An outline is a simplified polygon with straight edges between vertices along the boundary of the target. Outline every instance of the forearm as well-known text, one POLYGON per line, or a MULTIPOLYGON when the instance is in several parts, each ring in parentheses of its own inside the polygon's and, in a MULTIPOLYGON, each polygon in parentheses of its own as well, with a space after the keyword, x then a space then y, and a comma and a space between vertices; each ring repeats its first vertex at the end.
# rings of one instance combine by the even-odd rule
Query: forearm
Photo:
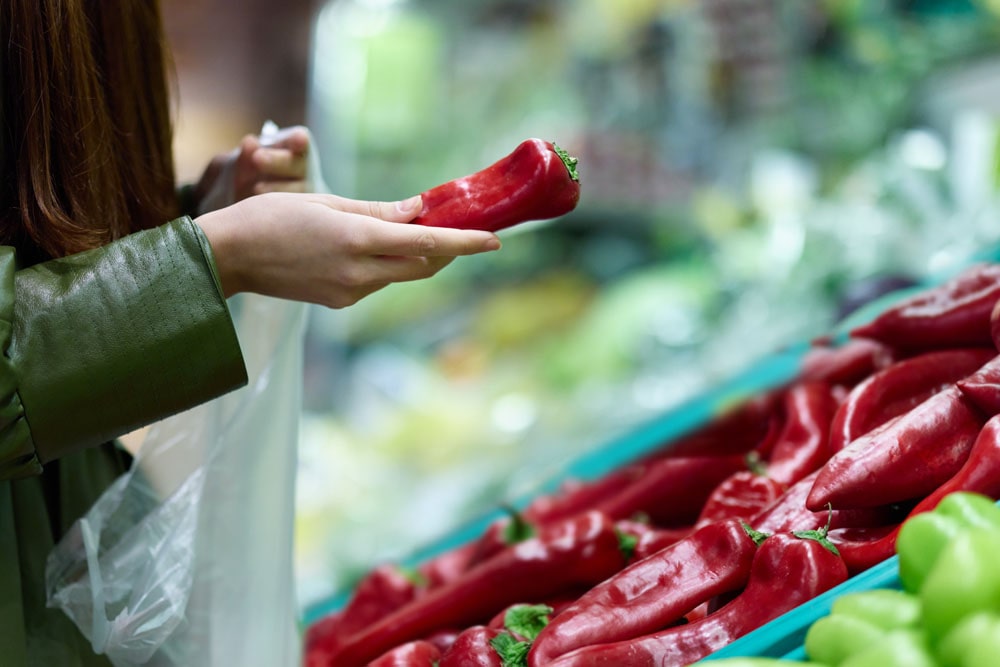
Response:
POLYGON ((16 372, 16 390, 38 459, 42 463, 79 448, 95 445, 223 394, 247 382, 236 333, 215 273, 211 251, 200 231, 189 219, 183 218, 161 227, 134 234, 102 249, 48 262, 17 272, 13 277, 14 298, 6 358, 16 372))

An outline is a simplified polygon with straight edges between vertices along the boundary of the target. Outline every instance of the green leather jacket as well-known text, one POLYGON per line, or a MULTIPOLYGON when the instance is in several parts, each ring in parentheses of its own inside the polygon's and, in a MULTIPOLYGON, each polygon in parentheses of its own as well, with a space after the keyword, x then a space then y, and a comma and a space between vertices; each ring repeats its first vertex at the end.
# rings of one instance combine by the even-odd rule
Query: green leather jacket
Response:
POLYGON ((116 437, 246 384, 246 369, 207 241, 188 216, 161 227, 128 236, 103 248, 18 270, 14 249, 0 246, 0 426, 0 662, 6 667, 108 667, 109 661, 92 653, 89 644, 61 611, 45 608, 45 560, 57 540, 129 464, 128 455, 115 444, 116 437))

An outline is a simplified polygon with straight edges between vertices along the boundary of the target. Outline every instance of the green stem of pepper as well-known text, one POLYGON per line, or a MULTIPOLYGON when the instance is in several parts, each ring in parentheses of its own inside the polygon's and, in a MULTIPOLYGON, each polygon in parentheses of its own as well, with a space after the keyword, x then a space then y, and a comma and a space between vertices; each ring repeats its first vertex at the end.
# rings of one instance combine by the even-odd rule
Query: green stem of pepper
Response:
POLYGON ((803 539, 811 539, 819 542, 822 546, 835 555, 840 556, 839 551, 833 543, 827 538, 832 520, 832 505, 828 504, 828 517, 826 525, 822 528, 817 530, 797 531, 792 532, 793 536, 803 539))
POLYGON ((579 159, 569 155, 565 150, 558 146, 554 142, 550 142, 554 151, 562 161, 566 167, 572 180, 578 182, 580 181, 579 175, 577 167, 579 159))

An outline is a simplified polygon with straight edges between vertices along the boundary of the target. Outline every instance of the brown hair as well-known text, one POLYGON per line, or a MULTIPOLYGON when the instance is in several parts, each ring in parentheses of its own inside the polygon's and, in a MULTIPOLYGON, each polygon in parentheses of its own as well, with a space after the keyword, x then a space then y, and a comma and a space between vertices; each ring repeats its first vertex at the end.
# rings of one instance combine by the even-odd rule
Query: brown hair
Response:
POLYGON ((0 243, 17 246, 29 261, 91 249, 136 230, 162 224, 177 214, 166 54, 158 0, 2 0, 4 7, 0 23, 0 38, 6 50, 0 56, 0 86, 3 92, 0 156, 3 172, 0 243))

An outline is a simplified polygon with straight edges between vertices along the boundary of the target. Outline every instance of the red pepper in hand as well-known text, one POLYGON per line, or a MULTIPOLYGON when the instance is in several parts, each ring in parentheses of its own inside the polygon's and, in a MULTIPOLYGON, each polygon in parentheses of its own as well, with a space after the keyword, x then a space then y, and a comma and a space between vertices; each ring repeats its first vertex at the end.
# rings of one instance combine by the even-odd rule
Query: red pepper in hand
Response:
POLYGON ((347 639, 332 657, 331 666, 344 667, 360 666, 392 647, 430 634, 440 629, 468 626, 488 621, 496 612, 513 603, 527 599, 541 599, 584 586, 591 586, 609 577, 624 566, 625 556, 620 549, 619 536, 612 521, 598 512, 589 512, 546 529, 543 534, 515 545, 466 572, 458 579, 428 591, 408 605, 372 623, 347 639))
POLYGON ((666 627, 706 601, 722 593, 742 588, 747 582, 758 545, 765 535, 750 530, 740 521, 730 520, 707 525, 672 546, 633 564, 593 588, 551 620, 534 641, 528 660, 529 667, 543 667, 558 657, 581 647, 633 639, 666 627))
POLYGON ((731 474, 745 467, 744 456, 693 456, 664 458, 650 463, 640 478, 613 496, 599 503, 595 508, 613 519, 626 519, 643 514, 654 524, 662 526, 690 525, 698 516, 704 503, 716 486, 731 474))
POLYGON ((845 581, 848 575, 843 562, 829 543, 823 539, 783 533, 767 537, 755 554, 746 586, 738 596, 717 611, 697 621, 627 640, 584 647, 566 654, 546 664, 550 667, 683 667, 699 660, 788 611, 845 581))
MULTIPOLYGON (((402 645, 386 653, 369 663, 368 667, 437 667, 442 656, 441 652, 433 643, 423 640, 417 640, 402 645)), ((500 667, 498 662, 496 666, 500 667)))
POLYGON ((981 264, 969 268, 940 286, 923 291, 886 310, 872 321, 851 331, 851 336, 875 339, 898 349, 911 350, 993 345, 990 318, 993 307, 1000 298, 1000 264, 981 264))
POLYGON ((930 493, 950 478, 962 467, 985 420, 982 414, 952 385, 910 410, 855 440, 847 447, 836 454, 819 470, 806 502, 807 509, 820 510, 830 505, 838 509, 871 507, 918 499, 930 493))
POLYGON ((785 487, 793 484, 812 472, 825 463, 831 454, 828 446, 830 426, 839 403, 830 385, 820 382, 801 382, 790 387, 784 395, 786 417, 783 428, 776 440, 767 462, 766 475, 785 487))
POLYGON ((962 348, 960 349, 928 352, 899 361, 858 384, 848 395, 835 414, 830 434, 830 448, 833 453, 839 452, 851 442, 893 418, 910 410, 944 388, 967 377, 997 355, 993 348, 962 348))
POLYGON ((539 139, 529 139, 522 142, 508 155, 481 171, 444 183, 422 193, 423 209, 413 223, 431 226, 496 231, 527 221, 555 218, 573 210, 579 201, 580 186, 576 168, 577 161, 552 143, 539 139))

